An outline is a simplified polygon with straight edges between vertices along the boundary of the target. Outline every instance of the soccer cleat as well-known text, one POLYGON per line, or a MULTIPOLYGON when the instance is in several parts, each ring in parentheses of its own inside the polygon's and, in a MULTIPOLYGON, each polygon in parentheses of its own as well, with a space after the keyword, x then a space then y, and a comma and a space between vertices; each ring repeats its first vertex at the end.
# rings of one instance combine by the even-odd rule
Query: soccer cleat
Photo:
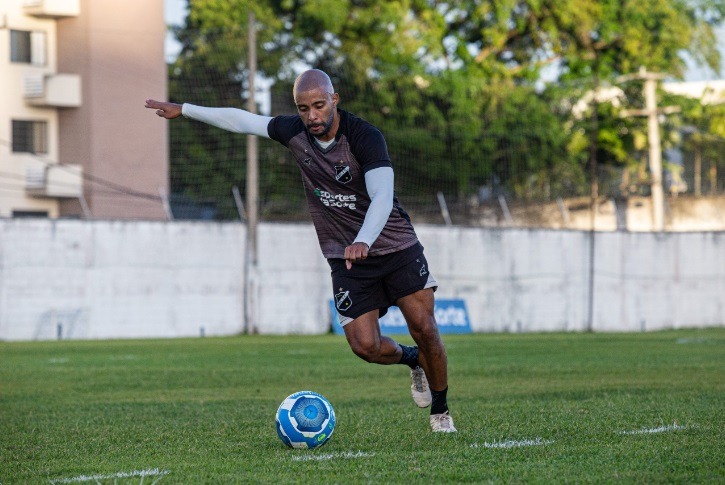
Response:
POLYGON ((430 415, 430 424, 433 432, 452 433, 457 431, 454 426, 452 418, 447 411, 445 413, 439 414, 430 415))
POLYGON ((413 399, 418 407, 423 408, 430 406, 432 402, 432 396, 424 370, 419 365, 417 367, 411 370, 411 391, 413 399))

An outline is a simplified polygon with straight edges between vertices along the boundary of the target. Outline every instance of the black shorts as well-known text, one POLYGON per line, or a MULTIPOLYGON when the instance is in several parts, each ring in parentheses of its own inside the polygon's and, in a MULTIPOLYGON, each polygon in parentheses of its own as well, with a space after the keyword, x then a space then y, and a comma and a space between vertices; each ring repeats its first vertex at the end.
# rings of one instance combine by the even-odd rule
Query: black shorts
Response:
POLYGON ((360 316, 372 310, 379 309, 379 317, 383 316, 390 306, 394 306, 398 299, 425 288, 437 289, 437 283, 430 273, 426 259, 423 253, 423 248, 419 243, 410 248, 382 256, 374 256, 353 264, 351 270, 346 269, 345 259, 328 259, 331 269, 334 303, 339 315, 339 323, 343 326, 360 316))

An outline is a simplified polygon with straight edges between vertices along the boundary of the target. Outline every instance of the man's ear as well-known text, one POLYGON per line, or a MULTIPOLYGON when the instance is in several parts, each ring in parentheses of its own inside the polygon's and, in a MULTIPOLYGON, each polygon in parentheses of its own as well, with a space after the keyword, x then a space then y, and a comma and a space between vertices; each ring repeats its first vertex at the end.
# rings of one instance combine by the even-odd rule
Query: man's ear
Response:
POLYGON ((339 95, 338 93, 334 93, 332 96, 333 105, 336 109, 339 102, 339 95))

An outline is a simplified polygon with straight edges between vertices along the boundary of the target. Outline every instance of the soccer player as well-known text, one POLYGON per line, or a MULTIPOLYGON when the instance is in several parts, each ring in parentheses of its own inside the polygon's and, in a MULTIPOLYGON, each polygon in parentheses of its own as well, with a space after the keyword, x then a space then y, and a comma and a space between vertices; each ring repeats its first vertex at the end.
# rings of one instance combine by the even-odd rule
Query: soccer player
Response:
POLYGON ((400 205, 394 193, 394 173, 384 137, 379 130, 366 121, 338 108, 339 97, 326 73, 312 69, 304 72, 294 82, 293 95, 298 115, 267 117, 234 108, 213 108, 147 100, 145 107, 155 109, 158 116, 169 119, 185 116, 229 131, 271 138, 288 148, 294 156, 301 172, 310 212, 322 251, 332 270, 332 285, 334 300, 346 338, 353 352, 365 361, 380 364, 403 364, 410 367, 412 396, 416 404, 423 408, 431 406, 430 423, 433 432, 456 432, 447 404, 447 354, 434 317, 434 291, 438 284, 430 273, 424 254, 408 215, 400 205), (406 319, 409 331, 417 346, 404 346, 381 334, 378 319, 393 305, 397 305, 406 319))

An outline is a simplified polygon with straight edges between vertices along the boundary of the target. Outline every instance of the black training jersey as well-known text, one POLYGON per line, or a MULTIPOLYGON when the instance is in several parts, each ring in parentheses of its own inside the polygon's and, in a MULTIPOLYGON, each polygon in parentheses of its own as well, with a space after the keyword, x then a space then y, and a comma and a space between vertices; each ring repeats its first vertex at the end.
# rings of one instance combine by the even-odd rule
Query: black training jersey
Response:
MULTIPOLYGON (((298 115, 274 117, 267 126, 270 138, 286 146, 293 154, 301 171, 305 191, 312 218, 323 254, 327 258, 344 258, 344 249, 353 242, 361 227, 370 203, 364 177, 367 171, 382 167, 392 167, 385 140, 381 132, 370 123, 343 110, 338 110, 340 121, 334 143, 324 151, 309 133, 298 115)), ((392 253, 415 245, 418 241, 409 217, 394 196, 392 211, 382 231, 369 250, 370 256, 392 253)))

